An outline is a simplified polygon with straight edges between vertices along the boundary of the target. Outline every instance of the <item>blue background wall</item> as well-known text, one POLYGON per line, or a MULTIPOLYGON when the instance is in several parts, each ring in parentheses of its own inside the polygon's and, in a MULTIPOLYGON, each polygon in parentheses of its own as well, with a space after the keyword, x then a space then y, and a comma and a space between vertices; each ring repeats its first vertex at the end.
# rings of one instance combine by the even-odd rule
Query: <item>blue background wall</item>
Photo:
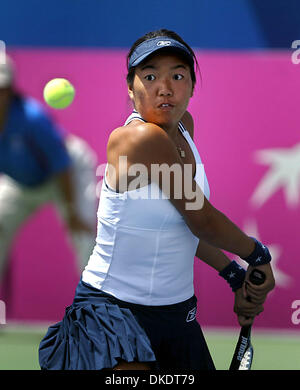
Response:
POLYGON ((300 0, 152 0, 148 2, 143 0, 131 1, 117 0, 113 1, 103 0, 6 0, 1 2, 0 39, 10 46, 97 47, 128 47, 140 36, 148 31, 163 27, 175 30, 193 47, 209 49, 243 49, 290 48, 291 42, 300 36, 300 0))

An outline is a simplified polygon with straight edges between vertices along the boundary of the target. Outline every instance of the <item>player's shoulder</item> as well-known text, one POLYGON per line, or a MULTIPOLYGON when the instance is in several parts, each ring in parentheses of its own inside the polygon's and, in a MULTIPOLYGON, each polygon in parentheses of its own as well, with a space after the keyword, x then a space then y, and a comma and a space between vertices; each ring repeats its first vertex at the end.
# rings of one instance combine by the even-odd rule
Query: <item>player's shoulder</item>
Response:
POLYGON ((162 141, 168 139, 167 133, 159 126, 155 124, 148 122, 144 122, 137 120, 133 120, 130 124, 116 128, 110 134, 108 143, 111 145, 115 145, 121 142, 123 146, 128 144, 130 147, 146 145, 150 143, 162 141))
POLYGON ((159 162, 164 160, 168 150, 171 150, 173 144, 167 133, 160 127, 151 123, 137 122, 135 123, 117 128, 112 132, 108 141, 107 150, 107 156, 108 162, 114 165, 120 156, 126 156, 129 165, 134 164, 143 164, 147 166, 155 161, 159 162))
POLYGON ((112 135, 116 136, 125 134, 126 133, 128 135, 133 134, 140 137, 144 136, 148 136, 165 133, 163 129, 159 126, 153 123, 149 122, 143 122, 139 120, 133 120, 133 121, 126 125, 119 127, 114 130, 113 129, 112 135))

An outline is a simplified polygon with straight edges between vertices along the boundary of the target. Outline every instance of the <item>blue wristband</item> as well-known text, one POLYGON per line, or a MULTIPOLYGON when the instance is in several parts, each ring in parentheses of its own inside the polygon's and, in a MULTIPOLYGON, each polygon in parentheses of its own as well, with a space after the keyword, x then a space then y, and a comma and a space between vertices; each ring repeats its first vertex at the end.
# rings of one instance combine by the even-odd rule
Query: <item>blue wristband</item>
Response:
POLYGON ((268 264, 271 260, 272 259, 269 251, 267 247, 263 245, 263 244, 253 237, 251 237, 255 242, 255 248, 253 252, 247 257, 242 259, 246 261, 249 265, 254 266, 252 267, 261 265, 268 264))
POLYGON ((233 292, 242 287, 244 280, 245 280, 246 270, 242 268, 239 264, 234 261, 233 261, 218 274, 222 277, 227 281, 232 289, 233 292))

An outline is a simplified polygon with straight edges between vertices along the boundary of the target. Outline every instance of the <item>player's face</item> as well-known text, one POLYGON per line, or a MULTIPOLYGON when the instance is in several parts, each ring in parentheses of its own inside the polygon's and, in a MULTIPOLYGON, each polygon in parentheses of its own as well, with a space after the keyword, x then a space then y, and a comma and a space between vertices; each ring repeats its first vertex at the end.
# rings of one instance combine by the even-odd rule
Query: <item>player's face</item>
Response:
POLYGON ((134 103, 135 108, 145 120, 163 126, 176 126, 182 117, 187 108, 190 99, 193 93, 193 85, 189 66, 178 56, 171 54, 157 54, 136 68, 135 75, 132 86, 128 86, 129 95, 134 103))

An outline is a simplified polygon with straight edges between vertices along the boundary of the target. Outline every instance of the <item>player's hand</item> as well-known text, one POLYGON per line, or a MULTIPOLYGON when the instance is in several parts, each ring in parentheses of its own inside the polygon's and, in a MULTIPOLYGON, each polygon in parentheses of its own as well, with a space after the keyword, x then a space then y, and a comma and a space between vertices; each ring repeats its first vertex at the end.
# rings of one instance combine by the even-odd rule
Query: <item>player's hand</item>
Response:
POLYGON ((246 299, 247 295, 253 303, 258 305, 264 303, 266 299, 267 295, 275 286, 275 281, 272 269, 270 263, 264 265, 252 267, 253 266, 249 266, 246 273, 245 282, 243 285, 243 295, 246 299), (263 272, 266 276, 265 282, 260 285, 256 285, 252 284, 249 280, 249 276, 251 272, 254 268, 259 270, 263 272))
POLYGON ((264 309, 262 304, 255 304, 254 302, 250 302, 244 297, 243 290, 241 287, 240 289, 236 290, 235 293, 234 311, 237 315, 239 324, 242 326, 252 324, 253 320, 254 320, 255 316, 259 315, 264 309))
POLYGON ((254 318, 255 317, 247 317, 239 315, 236 317, 238 318, 238 322, 240 326, 249 326, 253 324, 254 318))

